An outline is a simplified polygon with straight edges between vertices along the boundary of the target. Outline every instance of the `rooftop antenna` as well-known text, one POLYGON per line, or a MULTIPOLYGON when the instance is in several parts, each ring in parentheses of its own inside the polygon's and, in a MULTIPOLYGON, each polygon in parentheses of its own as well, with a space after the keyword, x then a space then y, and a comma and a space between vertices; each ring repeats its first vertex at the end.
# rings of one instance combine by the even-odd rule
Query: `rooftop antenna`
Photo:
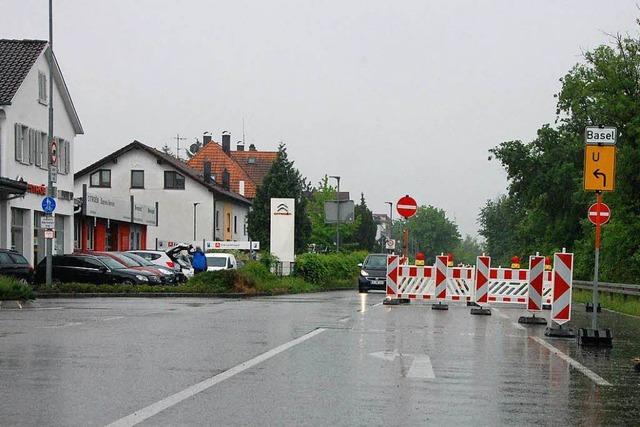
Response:
POLYGON ((180 154, 179 156, 180 148, 180 141, 188 139, 185 137, 180 137, 179 133, 178 135, 177 133, 175 138, 174 138, 176 141, 176 155, 177 159, 180 159, 180 154))
POLYGON ((242 123, 242 138, 243 146, 246 142, 245 137, 245 121, 243 116, 242 123))

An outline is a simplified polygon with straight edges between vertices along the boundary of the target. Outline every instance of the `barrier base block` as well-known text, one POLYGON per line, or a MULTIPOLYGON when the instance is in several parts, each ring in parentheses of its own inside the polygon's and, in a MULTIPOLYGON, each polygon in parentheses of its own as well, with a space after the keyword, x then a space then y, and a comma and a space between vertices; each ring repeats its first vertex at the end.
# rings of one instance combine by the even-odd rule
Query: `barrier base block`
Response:
POLYGON ((537 325, 547 325, 547 322, 545 318, 541 317, 537 317, 534 315, 530 316, 523 316, 519 317, 518 322, 518 323, 522 324, 537 325))
POLYGON ((560 326, 552 326, 545 329, 545 336, 557 338, 575 338, 575 333, 573 329, 569 328, 564 328, 560 326))
POLYGON ((472 301, 467 301, 466 305, 469 307, 480 307, 476 302, 472 301))
POLYGON ((491 309, 489 308, 485 308, 478 306, 476 308, 472 308, 470 311, 470 314, 473 315, 491 315, 491 309))
POLYGON ((448 304, 444 304, 440 302, 438 302, 438 303, 431 306, 432 310, 439 310, 444 311, 449 309, 449 308, 448 304))
POLYGON ((580 328, 578 331, 578 344, 582 346, 599 347, 612 348, 614 344, 612 343, 613 337, 610 329, 600 329, 580 328))
MULTIPOLYGON (((593 303, 586 302, 586 312, 593 312, 593 303)), ((601 313, 601 307, 600 303, 598 303, 597 308, 597 312, 600 313, 601 313)))
POLYGON ((399 305, 400 303, 398 299, 392 299, 388 298, 388 299, 383 300, 383 305, 399 305))
POLYGON ((400 298, 397 300, 399 303, 400 304, 410 304, 410 300, 411 301, 409 298, 400 298))
POLYGON ((543 304, 543 310, 551 310, 552 307, 551 304, 543 304))

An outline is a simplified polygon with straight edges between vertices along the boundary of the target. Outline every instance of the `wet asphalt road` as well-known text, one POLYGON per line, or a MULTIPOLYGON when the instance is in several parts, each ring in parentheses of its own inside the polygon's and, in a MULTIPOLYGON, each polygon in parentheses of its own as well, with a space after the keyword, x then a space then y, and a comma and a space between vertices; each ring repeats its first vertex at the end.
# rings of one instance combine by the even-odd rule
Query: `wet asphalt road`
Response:
MULTIPOLYGON (((423 425, 427 424, 532 425, 638 425, 640 421, 640 375, 633 370, 629 359, 640 354, 640 319, 603 312, 602 323, 615 331, 614 349, 594 351, 578 348, 573 340, 545 339, 542 327, 521 327, 515 322, 524 311, 502 307, 490 317, 469 315, 468 307, 453 304, 447 312, 432 311, 428 305, 382 307, 383 294, 359 295, 353 291, 242 300, 202 299, 68 299, 37 301, 30 310, 0 310, 0 425, 104 426, 136 413, 142 425, 423 425), (548 343, 585 369, 581 371, 541 343, 548 343), (197 391, 190 387, 203 381, 210 381, 197 391), (597 377, 612 385, 597 385, 597 377)), ((574 326, 586 326, 590 321, 580 305, 574 308, 574 326)))

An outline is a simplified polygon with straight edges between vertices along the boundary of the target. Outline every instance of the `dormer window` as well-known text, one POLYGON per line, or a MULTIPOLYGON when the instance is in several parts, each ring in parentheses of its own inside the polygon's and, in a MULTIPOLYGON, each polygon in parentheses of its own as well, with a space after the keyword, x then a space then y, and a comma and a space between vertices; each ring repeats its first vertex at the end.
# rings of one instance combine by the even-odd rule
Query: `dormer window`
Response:
POLYGON ((47 77, 45 73, 39 71, 38 76, 38 83, 39 87, 38 94, 38 100, 41 104, 46 105, 47 105, 47 77))
POLYGON ((254 157, 250 157, 247 159, 247 163, 250 164, 255 164, 256 162, 256 158, 254 157))

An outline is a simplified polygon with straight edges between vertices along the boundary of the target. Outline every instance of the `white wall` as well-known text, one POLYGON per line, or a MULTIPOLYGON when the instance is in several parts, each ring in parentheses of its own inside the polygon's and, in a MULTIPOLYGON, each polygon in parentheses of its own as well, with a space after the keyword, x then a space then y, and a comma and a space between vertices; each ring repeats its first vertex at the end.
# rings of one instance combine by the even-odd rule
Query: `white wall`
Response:
MULTIPOLYGON (((83 183, 87 185, 87 191, 95 194, 108 193, 113 197, 127 198, 132 194, 136 202, 148 205, 159 203, 159 222, 157 227, 147 226, 147 248, 155 247, 155 239, 185 242, 192 242, 194 230, 193 223, 194 202, 198 202, 197 213, 196 241, 207 240, 213 240, 214 216, 214 195, 202 184, 185 175, 185 190, 176 190, 164 189, 164 170, 171 171, 175 170, 171 165, 164 163, 159 165, 156 157, 144 150, 134 149, 124 154, 117 159, 117 163, 112 163, 101 166, 100 169, 111 169, 111 188, 90 188, 90 173, 77 179, 75 185, 75 192, 77 197, 81 196, 83 183), (131 189, 131 170, 145 170, 144 189, 131 189)), ((237 206, 238 213, 245 216, 249 208, 237 206)), ((217 209, 221 209, 222 202, 217 202, 217 209)))
MULTIPOLYGON (((44 133, 48 133, 48 106, 38 102, 38 72, 44 72, 47 76, 47 84, 49 78, 48 63, 43 52, 37 60, 13 98, 11 105, 3 107, 6 117, 0 120, 0 175, 8 178, 15 179, 20 176, 29 183, 38 185, 47 184, 48 172, 34 165, 23 165, 15 160, 15 123, 20 123, 44 133)), ((70 171, 66 174, 58 174, 58 190, 73 192, 73 174, 74 168, 73 157, 75 132, 57 87, 54 83, 54 135, 70 142, 70 171)), ((27 193, 24 197, 0 203, 0 218, 2 231, 0 235, 0 245, 5 248, 10 246, 10 235, 11 207, 40 211, 42 196, 27 193)), ((65 252, 73 252, 73 201, 58 200, 57 215, 63 215, 65 230, 64 246, 65 252)), ((25 256, 33 264, 33 238, 25 238, 25 256)), ((33 234, 33 213, 30 213, 31 223, 25 225, 24 232, 33 234)))

